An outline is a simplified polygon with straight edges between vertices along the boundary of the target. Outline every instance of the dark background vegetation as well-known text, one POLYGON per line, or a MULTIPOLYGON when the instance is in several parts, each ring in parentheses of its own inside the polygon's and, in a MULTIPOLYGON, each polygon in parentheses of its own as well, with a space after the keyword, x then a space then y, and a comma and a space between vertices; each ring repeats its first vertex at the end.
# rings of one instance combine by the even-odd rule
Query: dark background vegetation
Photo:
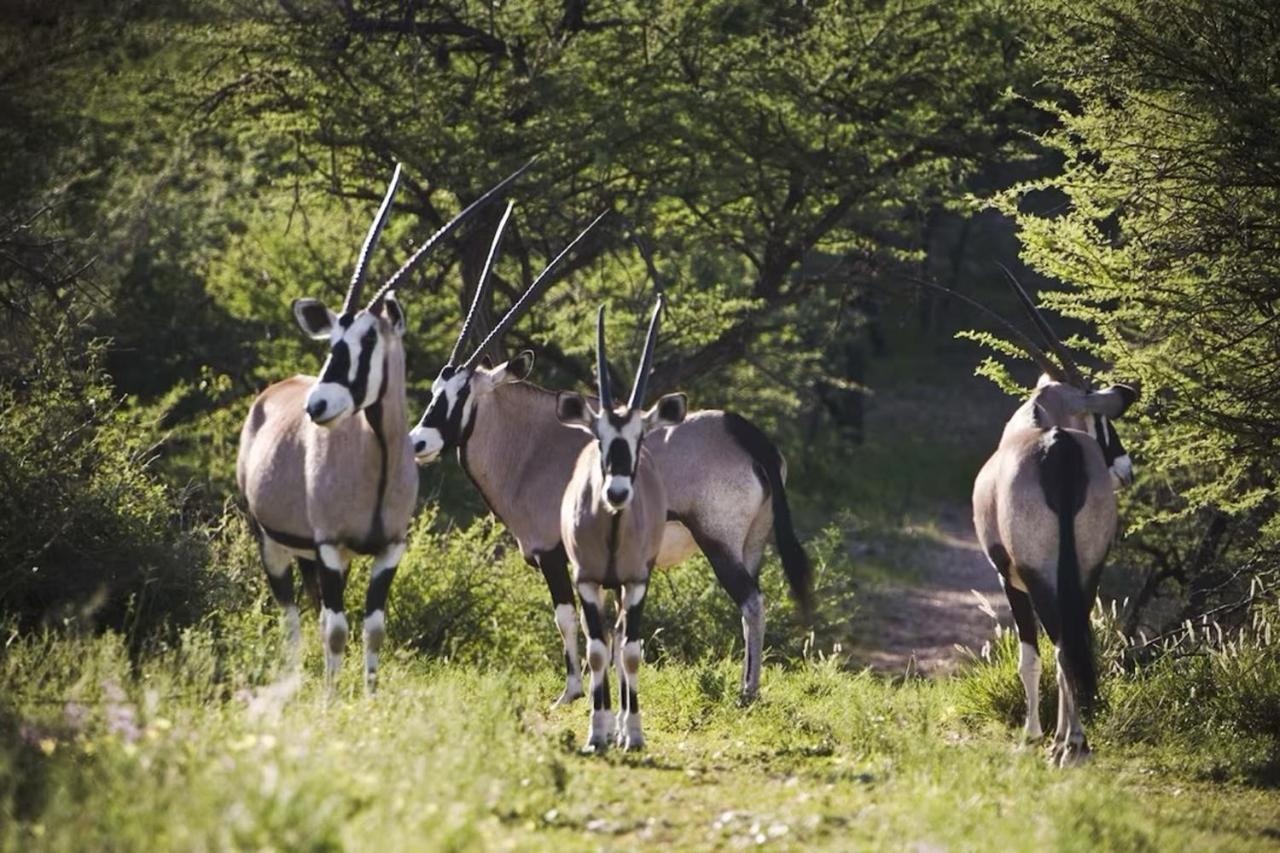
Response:
MULTIPOLYGON (((233 501, 235 439, 250 398, 273 379, 316 369, 322 354, 296 332, 287 303, 303 294, 338 302, 370 213, 396 161, 407 176, 372 272, 389 275, 418 241, 484 188, 536 153, 541 159, 513 192, 517 211, 485 322, 503 309, 555 249, 602 208, 618 212, 548 296, 491 355, 536 349, 535 380, 553 388, 590 383, 590 319, 598 302, 610 302, 615 341, 635 339, 656 278, 671 300, 651 390, 687 389, 698 407, 733 407, 763 424, 788 454, 803 529, 822 558, 819 635, 838 639, 854 603, 841 571, 846 537, 960 503, 1014 402, 972 371, 985 355, 954 332, 990 327, 982 316, 914 286, 922 278, 972 294, 1020 323, 994 262, 1013 263, 1097 377, 1141 382, 1144 399, 1123 426, 1141 478, 1123 502, 1125 537, 1111 557, 1124 667, 1199 649, 1208 621, 1230 634, 1274 603, 1280 529, 1276 484, 1280 458, 1280 21, 1263 3, 964 0, 957 2, 431 2, 424 0, 29 1, 0 10, 0 315, 0 609, 16 628, 63 625, 124 630, 136 644, 224 611, 264 606, 264 585, 233 501)), ((451 461, 422 471, 425 514, 397 593, 402 641, 429 652, 467 655, 505 608, 542 614, 541 581, 504 555, 508 547, 451 461), (492 563, 513 597, 494 603, 492 563)), ((406 287, 411 408, 417 411, 449 348, 494 223, 482 217, 416 272, 406 287)), ((674 575, 656 624, 682 625, 690 608, 717 608, 726 630, 702 647, 669 632, 658 645, 676 656, 721 651, 734 617, 703 569, 674 575)), ((982 371, 1012 391, 1007 368, 990 359, 982 371)), ((1024 388, 1035 380, 1026 364, 1001 358, 1024 388)))

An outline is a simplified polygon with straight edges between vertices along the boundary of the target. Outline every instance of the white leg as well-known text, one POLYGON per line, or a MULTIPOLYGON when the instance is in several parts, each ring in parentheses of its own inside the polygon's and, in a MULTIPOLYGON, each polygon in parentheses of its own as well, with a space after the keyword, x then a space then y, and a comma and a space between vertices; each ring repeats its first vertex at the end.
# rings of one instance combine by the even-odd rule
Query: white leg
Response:
POLYGON ((584 695, 582 683, 581 666, 577 643, 577 617, 576 608, 571 604, 560 604, 555 606, 555 622, 563 643, 567 675, 565 690, 559 698, 553 703, 552 707, 567 705, 584 695))
POLYGON ((588 664, 591 682, 592 709, 587 748, 597 752, 605 751, 613 737, 615 721, 610 699, 607 676, 610 663, 608 636, 604 628, 603 609, 603 598, 599 584, 579 583, 579 593, 583 614, 583 627, 587 642, 588 664))
POLYGON ((1056 724, 1053 748, 1055 761, 1066 741, 1070 714, 1069 692, 1065 671, 1062 664, 1062 655, 1060 649, 1055 653, 1056 677, 1058 688, 1058 715, 1056 724))
POLYGON ((1079 705, 1075 700, 1074 693, 1059 660, 1060 686, 1065 702, 1059 704, 1062 717, 1058 726, 1063 732, 1063 738, 1059 747, 1055 749, 1055 763, 1062 768, 1076 766, 1087 761, 1089 757, 1089 750, 1079 715, 1079 705))
POLYGON ((385 608, 391 582, 406 548, 404 541, 388 545, 375 559, 366 597, 366 607, 363 625, 363 637, 365 649, 365 681, 367 691, 371 694, 376 692, 379 655, 385 636, 385 608))
POLYGON ((1043 735, 1039 711, 1039 683, 1042 667, 1037 648, 1028 642, 1020 642, 1019 673, 1024 689, 1027 704, 1024 727, 1024 736, 1029 741, 1039 741, 1043 735))

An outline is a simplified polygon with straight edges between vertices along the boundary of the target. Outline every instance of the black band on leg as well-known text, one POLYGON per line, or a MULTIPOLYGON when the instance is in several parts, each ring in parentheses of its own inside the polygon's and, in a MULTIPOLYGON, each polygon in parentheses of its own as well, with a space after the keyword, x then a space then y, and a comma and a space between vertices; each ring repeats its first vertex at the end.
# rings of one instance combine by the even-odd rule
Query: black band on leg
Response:
POLYGON ((575 601, 573 586, 569 573, 567 553, 562 542, 552 550, 535 554, 535 560, 538 567, 542 572, 554 605, 573 605, 575 601))
POLYGON ((332 569, 327 566, 322 566, 319 573, 320 579, 321 595, 323 606, 331 612, 344 612, 344 595, 346 583, 345 573, 340 570, 332 569))
POLYGON ((318 560, 298 558, 297 562, 300 570, 303 590, 308 600, 314 609, 318 611, 321 605, 321 595, 318 574, 321 567, 318 560))
POLYGON ((584 600, 582 604, 583 619, 586 625, 589 639, 604 641, 604 636, 603 625, 601 617, 600 609, 596 604, 588 602, 584 600))
POLYGON ((385 609, 390 587, 396 573, 396 567, 389 567, 374 575, 371 579, 366 593, 365 610, 365 617, 376 611, 385 609))
POLYGON ((1037 643, 1037 627, 1036 618, 1030 597, 1027 593, 1013 587, 1006 581, 1004 588, 1012 613, 1020 640, 1034 647, 1037 643))
POLYGON ((267 575, 270 588, 275 599, 282 607, 288 607, 295 604, 295 589, 293 569, 291 564, 281 575, 277 576, 268 571, 267 575))

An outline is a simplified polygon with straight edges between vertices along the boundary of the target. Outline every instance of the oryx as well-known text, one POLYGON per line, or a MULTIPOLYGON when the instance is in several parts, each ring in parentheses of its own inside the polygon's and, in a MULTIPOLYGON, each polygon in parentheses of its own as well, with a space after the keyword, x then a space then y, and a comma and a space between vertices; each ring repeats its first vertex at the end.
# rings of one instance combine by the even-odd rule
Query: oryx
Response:
MULTIPOLYGON (((583 695, 576 632, 576 608, 560 526, 558 497, 563 494, 576 460, 590 439, 580 431, 565 427, 556 416, 556 394, 523 381, 532 368, 533 354, 528 351, 492 369, 477 364, 484 348, 512 323, 513 309, 464 364, 455 361, 469 333, 470 323, 465 323, 451 357, 432 385, 432 398, 410 438, 419 464, 431 463, 447 450, 456 448, 463 467, 490 507, 516 538, 525 560, 540 569, 549 588, 565 655, 567 685, 555 704, 565 704, 583 695)), ((741 610, 745 643, 742 694, 750 700, 758 691, 765 613, 757 575, 771 526, 791 594, 807 614, 810 595, 810 563, 793 530, 785 488, 786 466, 781 453, 758 427, 737 414, 716 410, 696 411, 649 447, 655 470, 666 486, 668 509, 659 566, 675 565, 700 548, 710 561, 717 578, 741 610)), ((477 286, 472 311, 484 294, 477 286)))
POLYGON ((336 314, 314 299, 295 299, 292 310, 298 323, 307 335, 330 344, 320 377, 296 376, 269 386, 255 399, 241 432, 236 477, 244 497, 274 597, 284 608, 288 639, 295 650, 299 637, 299 614, 295 603, 292 561, 299 560, 305 585, 313 599, 319 598, 327 684, 332 688, 348 635, 343 599, 347 569, 354 553, 374 555, 363 624, 367 688, 375 689, 379 650, 385 634, 385 604, 394 572, 405 550, 407 532, 417 494, 418 476, 407 434, 403 336, 406 320, 393 288, 441 239, 528 168, 528 163, 464 209, 436 233, 361 307, 361 291, 369 257, 388 215, 400 175, 399 165, 366 237, 340 313, 336 314))
POLYGON ((983 550, 1000 575, 1020 637, 1019 671, 1027 702, 1024 732, 1027 739, 1041 738, 1038 685, 1041 668, 1037 646, 1037 617, 1057 649, 1058 719, 1052 754, 1054 763, 1064 767, 1082 761, 1089 751, 1079 714, 1093 701, 1097 683, 1089 620, 1104 560, 1117 534, 1116 489, 1132 481, 1133 468, 1110 419, 1121 416, 1139 394, 1126 384, 1097 389, 1085 378, 1020 285, 1009 275, 1010 283, 1058 360, 1057 364, 1025 337, 1019 341, 1044 372, 1037 388, 1006 424, 998 448, 976 476, 973 498, 975 528, 983 550))
MULTIPOLYGON (((683 394, 666 394, 647 412, 642 409, 664 299, 658 296, 630 397, 624 406, 604 405, 594 410, 581 395, 563 391, 557 398, 557 417, 561 422, 590 436, 577 459, 560 505, 560 532, 580 598, 591 680, 592 712, 587 746, 596 750, 606 749, 615 729, 607 676, 612 641, 604 625, 603 589, 616 589, 619 595, 617 633, 623 638, 618 657, 620 722, 617 741, 628 750, 644 747, 638 695, 638 670, 642 659, 641 618, 650 575, 661 549, 667 514, 666 491, 644 440, 656 430, 678 424, 686 417, 687 401, 683 394)), ((612 400, 605 344, 605 308, 602 304, 597 315, 598 401, 612 400)))

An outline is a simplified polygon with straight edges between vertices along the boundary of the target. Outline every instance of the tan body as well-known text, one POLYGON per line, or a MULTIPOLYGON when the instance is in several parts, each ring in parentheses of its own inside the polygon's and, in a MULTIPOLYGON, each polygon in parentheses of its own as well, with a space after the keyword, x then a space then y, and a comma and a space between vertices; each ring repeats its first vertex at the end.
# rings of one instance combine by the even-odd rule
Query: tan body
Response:
MULTIPOLYGON (((267 387, 255 400, 241 432, 237 468, 237 481, 253 519, 266 528, 315 543, 335 543, 348 552, 372 554, 383 549, 389 541, 404 541, 416 502, 418 477, 404 423, 404 402, 384 399, 381 415, 386 443, 387 476, 377 517, 379 481, 363 474, 382 465, 383 452, 366 416, 357 414, 330 428, 317 427, 305 415, 304 402, 317 378, 297 375, 267 387)), ((314 548, 291 549, 308 558, 316 556, 314 548)))
MULTIPOLYGON (((526 561, 555 550, 562 542, 560 504, 556 496, 563 495, 591 437, 557 421, 555 393, 524 382, 498 385, 477 396, 474 431, 460 452, 461 462, 491 508, 513 534, 526 561)), ((724 411, 706 410, 690 413, 683 424, 658 430, 645 438, 644 447, 665 489, 667 513, 674 518, 665 522, 657 568, 676 565, 699 550, 690 527, 702 538, 739 546, 744 562, 756 570, 774 518, 768 492, 755 471, 752 457, 731 439, 724 426, 724 411)))
MULTIPOLYGON (((1005 427, 998 449, 983 466, 975 482, 973 497, 975 530, 985 553, 990 554, 994 545, 1000 545, 1009 556, 1008 578, 1013 587, 1024 592, 1029 591, 1021 573, 1038 571, 1050 586, 1055 586, 1059 547, 1059 518, 1046 503, 1040 483, 1038 449, 1045 430, 1034 423, 1031 416, 1037 401, 1034 397, 1025 403, 1005 427)), ((1075 516, 1074 523, 1081 578, 1086 589, 1090 587, 1116 536, 1117 505, 1110 474, 1096 439, 1084 430, 1084 421, 1077 417, 1075 425, 1065 430, 1078 443, 1084 457, 1087 492, 1083 507, 1075 516)))
POLYGON ((560 530, 576 583, 591 582, 610 588, 634 584, 647 584, 664 539, 667 505, 663 481, 655 471, 651 454, 643 447, 635 478, 635 498, 625 510, 614 514, 605 508, 602 494, 604 481, 601 472, 599 446, 592 441, 581 452, 566 488, 560 508, 560 530))

